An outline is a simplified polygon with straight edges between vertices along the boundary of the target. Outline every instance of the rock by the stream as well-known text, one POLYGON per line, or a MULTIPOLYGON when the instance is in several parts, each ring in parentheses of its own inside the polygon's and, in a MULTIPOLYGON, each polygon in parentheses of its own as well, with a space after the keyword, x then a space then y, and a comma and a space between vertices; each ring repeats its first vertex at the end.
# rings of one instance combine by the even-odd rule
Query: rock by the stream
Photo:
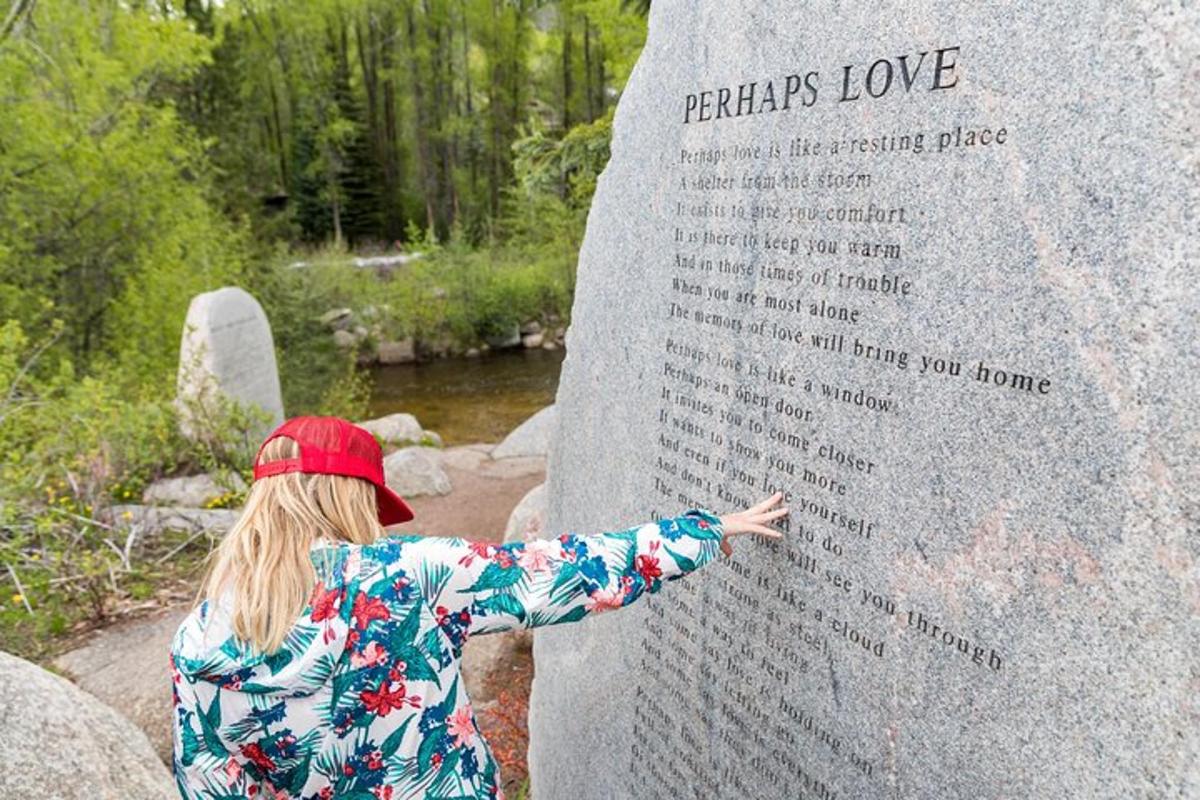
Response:
POLYGON ((395 341, 382 341, 378 343, 376 354, 379 363, 385 365, 408 363, 416 360, 415 340, 411 338, 395 341))
POLYGON ((353 347, 358 343, 358 339, 355 334, 349 330, 339 329, 334 331, 332 335, 335 346, 341 349, 349 349, 353 347))
MULTIPOLYGON (((0 651, 0 775, 0 797, 18 799, 54 798, 58 800, 171 800, 178 797, 172 777, 143 733, 117 711, 67 681, 33 664, 0 651)), ((169 720, 170 704, 169 689, 163 709, 169 720)), ((166 659, 162 650, 158 660, 166 659)))
POLYGON ((152 506, 132 504, 110 506, 105 516, 107 522, 120 529, 127 530, 136 527, 142 535, 155 534, 165 530, 198 531, 205 530, 218 533, 228 530, 238 518, 240 511, 232 509, 211 509, 165 506, 152 506))
POLYGON ((396 413, 358 423, 358 426, 365 429, 380 439, 386 445, 416 444, 422 441, 425 433, 416 417, 407 413, 396 413))
POLYGON ((473 471, 479 468, 481 464, 490 458, 490 454, 495 445, 484 443, 477 443, 447 448, 441 451, 440 458, 443 466, 464 471, 473 471))
POLYGON ((452 488, 451 483, 440 463, 437 448, 417 446, 403 448, 388 455, 384 460, 386 483, 403 497, 449 494, 452 488))
POLYGON ((522 345, 527 349, 533 349, 541 347, 544 341, 544 335, 539 332, 537 333, 527 334, 522 337, 522 345))
POLYGON ((349 329, 353 321, 353 313, 351 308, 336 308, 329 311, 319 317, 319 322, 323 325, 335 330, 345 330, 349 329))
POLYGON ((505 530, 504 543, 523 542, 532 539, 542 538, 545 524, 546 502, 546 485, 543 483, 536 486, 525 495, 511 513, 505 530))
POLYGON ((230 472, 225 476, 215 476, 211 473, 162 479, 153 482, 143 491, 142 502, 148 505, 164 505, 194 507, 202 507, 209 501, 231 491, 244 492, 247 487, 241 476, 235 472, 230 472))
POLYGON ((170 765, 172 756, 171 680, 168 655, 172 637, 187 613, 187 607, 175 607, 148 618, 125 623, 96 633, 86 644, 55 659, 54 665, 83 689, 117 709, 144 732, 162 762, 170 765))
POLYGON ((542 325, 536 320, 531 320, 520 326, 520 333, 523 335, 536 334, 542 332, 542 325))
POLYGON ((522 340, 519 326, 513 324, 512 328, 502 333, 484 338, 489 347, 497 349, 512 348, 521 345, 522 340))
POLYGON ((545 457, 548 451, 550 434, 556 419, 554 404, 540 410, 511 432, 492 452, 492 458, 499 459, 520 456, 538 456, 545 457))

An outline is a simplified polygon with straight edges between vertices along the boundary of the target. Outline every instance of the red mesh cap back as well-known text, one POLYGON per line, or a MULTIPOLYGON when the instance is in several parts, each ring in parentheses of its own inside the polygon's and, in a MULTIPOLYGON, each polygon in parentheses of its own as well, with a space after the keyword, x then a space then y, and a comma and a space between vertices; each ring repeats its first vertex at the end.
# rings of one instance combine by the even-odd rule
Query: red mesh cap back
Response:
POLYGON ((406 502, 386 486, 381 448, 371 433, 341 418, 305 416, 286 421, 267 437, 259 448, 254 467, 254 479, 291 472, 339 475, 361 478, 375 485, 380 522, 385 526, 413 519, 413 512, 406 502), (263 450, 270 441, 285 436, 297 442, 299 457, 260 463, 263 450))

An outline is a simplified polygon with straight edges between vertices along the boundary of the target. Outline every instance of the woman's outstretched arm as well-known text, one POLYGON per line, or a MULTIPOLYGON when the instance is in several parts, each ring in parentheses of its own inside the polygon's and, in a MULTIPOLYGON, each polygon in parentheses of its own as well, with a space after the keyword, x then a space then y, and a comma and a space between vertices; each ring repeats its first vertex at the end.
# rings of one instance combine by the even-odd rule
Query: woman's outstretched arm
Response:
POLYGON ((787 508, 777 508, 782 496, 776 495, 742 512, 719 516, 703 508, 692 509, 679 516, 646 523, 620 531, 584 536, 565 534, 553 539, 495 545, 454 539, 426 540, 426 574, 436 578, 431 601, 440 624, 461 642, 468 635, 576 621, 589 614, 627 606, 647 592, 657 592, 664 581, 675 580, 709 563, 719 550, 731 554, 730 538, 745 534, 781 537, 781 533, 767 524, 787 513, 787 508))

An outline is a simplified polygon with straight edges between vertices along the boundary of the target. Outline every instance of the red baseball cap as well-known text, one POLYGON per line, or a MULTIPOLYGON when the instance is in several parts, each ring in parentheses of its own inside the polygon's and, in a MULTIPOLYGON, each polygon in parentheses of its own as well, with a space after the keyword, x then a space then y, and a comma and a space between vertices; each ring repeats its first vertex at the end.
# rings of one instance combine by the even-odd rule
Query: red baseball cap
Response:
POLYGON ((375 486, 378 516, 381 525, 386 526, 408 521, 414 518, 413 510, 402 498, 386 486, 381 448, 372 433, 339 417, 302 416, 287 420, 269 435, 260 447, 254 463, 253 474, 255 479, 291 472, 343 475, 367 480, 375 486), (287 437, 297 442, 300 457, 260 463, 261 456, 266 444, 279 437, 287 437))

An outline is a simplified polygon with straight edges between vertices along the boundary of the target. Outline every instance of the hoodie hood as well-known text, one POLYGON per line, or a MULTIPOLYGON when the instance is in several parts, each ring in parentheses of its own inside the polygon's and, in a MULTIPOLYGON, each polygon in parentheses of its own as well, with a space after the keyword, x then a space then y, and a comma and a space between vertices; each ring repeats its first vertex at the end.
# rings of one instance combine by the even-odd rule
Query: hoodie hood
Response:
POLYGON ((227 594, 217 601, 205 600, 190 614, 177 631, 172 648, 175 669, 190 682, 208 682, 225 689, 248 694, 302 696, 316 692, 329 681, 349 635, 351 607, 343 602, 349 590, 344 576, 356 574, 354 554, 348 547, 314 546, 313 563, 320 581, 310 601, 293 623, 280 648, 272 653, 260 653, 240 640, 233 632, 230 613, 231 599, 227 594))

